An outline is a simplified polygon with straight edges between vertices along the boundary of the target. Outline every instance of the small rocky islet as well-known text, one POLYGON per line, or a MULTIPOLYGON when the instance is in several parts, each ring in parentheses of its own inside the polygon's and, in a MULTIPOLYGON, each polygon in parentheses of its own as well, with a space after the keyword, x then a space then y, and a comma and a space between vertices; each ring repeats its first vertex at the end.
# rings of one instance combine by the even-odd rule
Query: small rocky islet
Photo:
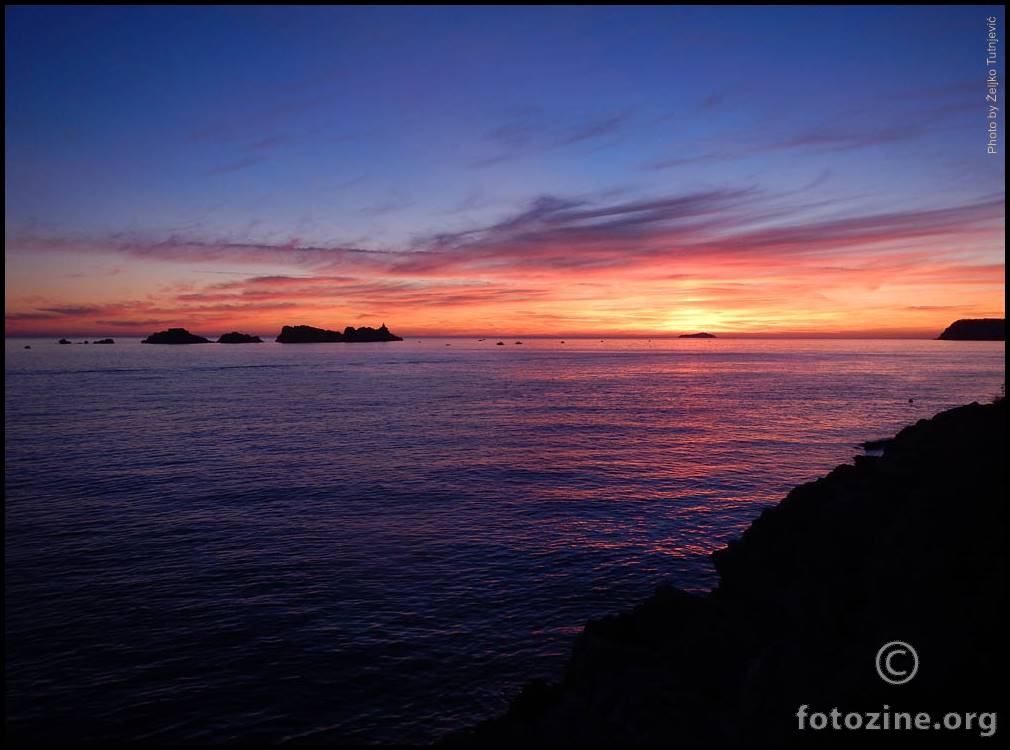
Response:
POLYGON ((232 331, 232 332, 224 334, 218 338, 217 343, 225 344, 263 343, 263 339, 258 336, 232 331))
POLYGON ((186 328, 171 328, 164 331, 154 333, 141 341, 141 343, 146 344, 178 345, 199 344, 205 344, 212 343, 209 339, 190 333, 186 328))

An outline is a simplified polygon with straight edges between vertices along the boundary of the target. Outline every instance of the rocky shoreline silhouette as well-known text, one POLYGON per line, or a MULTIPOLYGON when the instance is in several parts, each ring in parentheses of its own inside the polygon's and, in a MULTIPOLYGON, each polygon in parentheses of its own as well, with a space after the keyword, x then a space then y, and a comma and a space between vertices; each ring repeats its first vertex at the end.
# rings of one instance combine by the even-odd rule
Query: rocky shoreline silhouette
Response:
MULTIPOLYGON (((617 745, 764 744, 875 738, 873 732, 799 730, 797 712, 802 705, 810 712, 910 712, 942 717, 948 712, 995 712, 1004 699, 1005 509, 1006 406, 1001 398, 989 405, 973 404, 946 411, 902 430, 891 440, 870 442, 879 455, 858 456, 854 464, 840 465, 823 478, 794 488, 779 504, 764 511, 740 537, 711 556, 719 575, 718 587, 704 596, 664 586, 633 611, 589 622, 577 640, 563 677, 556 683, 528 683, 505 715, 446 738, 446 744, 517 745, 613 744, 617 745), (896 687, 881 680, 874 657, 886 643, 897 640, 913 645, 921 665, 914 680, 896 687)), ((977 731, 943 732, 943 738, 972 739, 981 735, 977 731)))

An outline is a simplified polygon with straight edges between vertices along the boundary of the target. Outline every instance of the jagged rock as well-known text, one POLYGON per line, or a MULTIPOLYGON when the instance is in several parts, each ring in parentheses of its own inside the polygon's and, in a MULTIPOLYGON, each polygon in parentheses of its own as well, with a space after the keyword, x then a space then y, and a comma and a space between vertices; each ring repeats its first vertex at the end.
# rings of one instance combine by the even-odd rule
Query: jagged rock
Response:
POLYGON ((233 331, 220 336, 217 343, 226 344, 264 343, 259 336, 251 335, 233 331))
POLYGON ((691 334, 682 334, 677 338, 700 339, 706 339, 717 338, 714 334, 703 332, 691 334))
POLYGON ((96 340, 91 343, 98 344, 106 344, 106 345, 115 343, 114 339, 110 338, 104 338, 106 339, 96 340))
POLYGON ((68 345, 73 343, 69 340, 65 338, 62 338, 57 342, 62 345, 68 345))
POLYGON ((209 339, 192 334, 183 328, 173 328, 152 334, 141 342, 148 344, 170 344, 175 345, 212 343, 209 339))
POLYGON ((1005 319, 986 318, 984 319, 961 319, 954 322, 941 333, 937 340, 972 340, 995 341, 1005 341, 1005 319))
POLYGON ((402 341, 403 339, 391 333, 384 323, 377 329, 370 327, 361 327, 356 329, 352 327, 346 327, 344 331, 344 337, 346 342, 371 342, 402 341))
POLYGON ((275 340, 281 343, 319 343, 344 342, 344 336, 340 332, 303 325, 296 326, 283 326, 281 331, 275 340))
POLYGON ((282 343, 320 343, 343 342, 351 343, 374 342, 403 341, 402 337, 394 336, 384 324, 379 328, 363 327, 357 329, 348 326, 341 332, 318 328, 306 325, 290 326, 283 326, 281 333, 277 336, 276 341, 282 343))
POLYGON ((796 710, 855 712, 928 712, 938 718, 950 711, 986 713, 993 719, 1005 692, 1005 513, 1005 401, 987 405, 974 404, 947 411, 900 431, 880 457, 837 467, 822 479, 794 488, 781 503, 763 512, 740 538, 712 555, 720 581, 714 591, 701 596, 666 587, 631 612, 590 622, 576 642, 564 676, 557 684, 535 683, 526 687, 506 715, 445 739, 448 744, 543 745, 590 744, 618 745, 773 744, 846 740, 855 736, 851 730, 800 730, 796 710), (876 670, 876 655, 883 645, 898 639, 915 647, 921 667, 913 680, 899 687, 885 683, 876 670))

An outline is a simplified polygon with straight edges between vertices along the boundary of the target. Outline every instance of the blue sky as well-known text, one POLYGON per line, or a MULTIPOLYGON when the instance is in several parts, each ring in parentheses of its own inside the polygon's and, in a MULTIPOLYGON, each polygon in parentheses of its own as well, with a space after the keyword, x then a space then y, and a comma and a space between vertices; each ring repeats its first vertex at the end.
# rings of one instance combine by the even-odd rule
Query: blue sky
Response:
MULTIPOLYGON (((6 12, 6 264, 17 280, 6 296, 20 311, 66 292, 40 281, 41 268, 58 253, 82 266, 127 245, 131 280, 147 272, 184 284, 184 269, 136 264, 179 261, 135 249, 180 242, 200 247, 354 248, 400 254, 423 252, 439 237, 469 237, 522 215, 543 199, 605 207, 715 191, 760 192, 763 210, 746 227, 819 222, 886 212, 936 211, 982 204, 1004 193, 1004 162, 984 153, 985 17, 1003 9, 959 7, 707 8, 528 7, 256 8, 8 8, 6 12)), ((221 250, 200 261, 230 272, 281 273, 283 264, 221 250)), ((1003 250, 992 232, 971 249, 971 262, 1002 263, 1003 250)), ((350 269, 357 278, 391 275, 386 269, 350 269)))

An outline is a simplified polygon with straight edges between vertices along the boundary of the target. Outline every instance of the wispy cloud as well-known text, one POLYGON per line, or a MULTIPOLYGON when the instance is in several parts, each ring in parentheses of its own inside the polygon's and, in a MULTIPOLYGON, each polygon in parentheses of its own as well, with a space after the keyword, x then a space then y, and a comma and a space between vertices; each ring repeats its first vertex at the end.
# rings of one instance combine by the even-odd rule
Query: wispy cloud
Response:
POLYGON ((305 243, 294 237, 282 242, 267 242, 227 238, 213 239, 181 234, 160 239, 139 233, 121 232, 102 238, 59 235, 53 233, 41 234, 9 232, 6 241, 12 252, 25 253, 71 252, 80 255, 98 255, 117 254, 137 259, 170 262, 205 263, 233 262, 238 263, 269 263, 294 266, 338 265, 344 262, 351 262, 363 268, 373 267, 382 263, 381 258, 398 255, 397 251, 367 248, 341 244, 319 244, 305 243))
POLYGON ((654 170, 662 170, 709 162, 728 162, 766 154, 795 150, 806 150, 812 152, 837 152, 863 149, 913 139, 922 135, 923 130, 917 126, 892 127, 875 130, 848 130, 837 127, 826 126, 801 131, 779 140, 768 140, 732 148, 707 150, 688 154, 657 158, 645 163, 643 167, 654 170))
POLYGON ((490 153, 471 160, 469 166, 484 167, 530 156, 536 153, 575 146, 589 142, 613 141, 620 137, 633 117, 630 110, 593 115, 567 122, 538 108, 523 108, 513 113, 509 119, 486 132, 485 137, 490 153))
POLYGON ((591 119, 574 126, 556 140, 555 144, 559 146, 565 146, 577 144, 585 141, 614 135, 618 133, 630 117, 630 112, 623 112, 615 115, 591 119))
POLYGON ((251 155, 236 160, 219 164, 205 171, 203 176, 209 176, 226 174, 243 170, 253 167, 266 161, 266 157, 262 155, 251 155))
POLYGON ((826 151, 835 151, 859 149, 916 138, 922 134, 922 128, 912 125, 899 127, 887 128, 872 131, 848 131, 840 129, 820 128, 804 131, 777 143, 772 143, 766 148, 770 151, 800 148, 807 148, 826 151))
POLYGON ((415 202, 408 196, 401 191, 394 189, 387 192, 383 197, 361 209, 359 213, 368 216, 382 216, 394 213, 414 205, 415 202))
POLYGON ((272 135, 255 140, 245 145, 245 149, 249 151, 263 151, 275 149, 288 143, 290 139, 282 135, 272 135))
POLYGON ((426 235, 403 247, 380 247, 302 242, 297 238, 276 242, 180 235, 157 240, 125 233, 97 240, 8 234, 8 253, 68 252, 122 255, 125 259, 205 266, 210 274, 252 263, 269 265, 279 271, 162 288, 145 300, 102 304, 9 300, 8 329, 34 328, 58 321, 76 321, 79 328, 119 319, 233 325, 243 321, 262 330, 294 317, 334 325, 333 316, 353 321, 364 310, 429 326, 473 327, 505 316, 512 321, 571 321, 569 330, 615 327, 653 330, 692 320, 729 321, 750 316, 750 326, 782 326, 805 315, 822 328, 866 316, 867 326, 888 313, 917 321, 965 304, 984 314, 997 305, 1005 268, 991 249, 1002 242, 1003 196, 984 196, 966 203, 874 212, 820 202, 802 191, 774 193, 753 185, 649 197, 541 195, 492 222, 426 235))
POLYGON ((466 273, 507 273, 525 268, 568 270, 590 267, 628 268, 655 261, 701 259, 714 255, 727 257, 764 252, 771 258, 832 254, 840 259, 889 242, 925 242, 938 238, 961 238, 997 229, 1002 221, 1003 197, 994 195, 961 205, 877 213, 855 212, 825 218, 821 205, 802 196, 773 194, 755 187, 716 189, 678 195, 616 201, 545 195, 490 224, 427 235, 408 246, 387 248, 334 244, 302 243, 296 236, 283 242, 201 238, 179 234, 158 240, 125 232, 102 239, 8 233, 8 247, 14 252, 68 251, 99 254, 116 253, 140 259, 190 263, 257 262, 332 271, 345 267, 354 271, 406 277, 466 273))

